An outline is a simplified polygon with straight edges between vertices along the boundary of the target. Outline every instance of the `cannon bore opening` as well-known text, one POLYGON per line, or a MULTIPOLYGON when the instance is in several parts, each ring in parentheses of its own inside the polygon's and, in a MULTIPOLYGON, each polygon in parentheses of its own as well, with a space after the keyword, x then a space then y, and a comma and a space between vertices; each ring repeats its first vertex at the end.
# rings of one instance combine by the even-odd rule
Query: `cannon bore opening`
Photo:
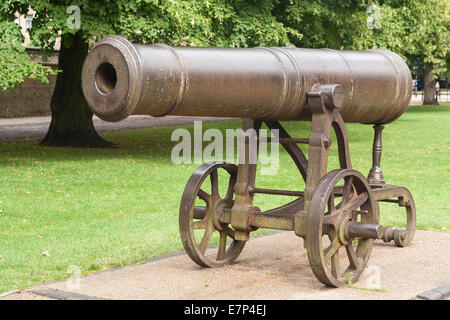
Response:
POLYGON ((116 85, 117 81, 117 75, 114 67, 109 63, 106 62, 99 65, 96 71, 95 78, 96 85, 99 91, 103 94, 107 95, 111 93, 114 89, 116 85))

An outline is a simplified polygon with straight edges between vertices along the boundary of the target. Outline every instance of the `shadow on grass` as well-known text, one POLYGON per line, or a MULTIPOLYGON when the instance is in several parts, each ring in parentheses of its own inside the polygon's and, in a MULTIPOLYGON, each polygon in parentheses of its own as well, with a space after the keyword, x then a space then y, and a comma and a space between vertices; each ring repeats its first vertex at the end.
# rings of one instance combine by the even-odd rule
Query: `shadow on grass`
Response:
MULTIPOLYGON (((185 128, 190 132, 192 140, 194 136, 192 124, 178 127, 167 127, 139 130, 122 131, 102 134, 104 138, 118 146, 117 148, 84 148, 62 147, 44 147, 38 145, 39 140, 31 139, 23 141, 5 142, 0 143, 0 167, 29 167, 34 166, 36 162, 46 163, 57 162, 61 163, 68 162, 90 162, 98 160, 113 160, 128 159, 153 161, 154 160, 171 162, 171 150, 180 141, 171 141, 172 131, 178 128, 185 128)), ((308 138, 310 134, 311 122, 307 121, 285 121, 281 123, 291 136, 297 138, 308 138)), ((367 134, 372 135, 372 127, 359 124, 349 124, 347 127, 350 143, 357 143, 367 139, 367 134)), ((215 127, 225 133, 225 129, 236 129, 241 128, 241 121, 209 123, 203 125, 203 131, 215 127)), ((301 145, 300 147, 307 156, 308 146, 301 145)), ((331 152, 335 152, 336 144, 333 144, 331 152)), ((203 147, 212 142, 203 142, 203 147)), ((235 139, 235 151, 238 145, 235 139)), ((333 140, 336 141, 333 129, 333 140)))
MULTIPOLYGON (((35 165, 35 161, 46 162, 62 162, 66 161, 87 162, 98 160, 126 159, 171 161, 171 150, 180 141, 171 141, 172 132, 177 128, 184 128, 188 130, 193 138, 193 125, 188 125, 176 127, 168 127, 140 130, 123 131, 103 134, 106 139, 119 146, 115 148, 104 149, 84 148, 56 147, 43 147, 38 145, 38 140, 30 140, 0 143, 0 166, 6 167, 11 166, 23 166, 27 167, 35 165)), ((347 128, 350 144, 356 144, 367 140, 367 136, 373 136, 371 125, 347 124, 347 128)), ((310 133, 311 122, 307 121, 283 121, 282 124, 291 136, 298 138, 307 138, 310 133)), ((404 114, 413 113, 445 112, 450 111, 450 103, 437 105, 410 106, 404 114)), ((221 130, 241 128, 241 121, 209 123, 203 124, 203 129, 216 128, 221 130)), ((391 125, 399 125, 403 122, 418 122, 422 120, 403 116, 391 125)), ((210 143, 205 141, 204 146, 210 143)))
MULTIPOLYGON (((193 138, 193 125, 186 125, 178 127, 169 127, 139 130, 123 131, 111 133, 107 133, 103 135, 107 140, 118 145, 118 148, 84 148, 62 147, 44 147, 38 145, 39 139, 31 139, 22 141, 6 142, 0 143, 0 166, 10 166, 13 162, 15 166, 28 166, 33 165, 35 161, 42 162, 62 162, 66 161, 89 162, 97 160, 124 159, 132 158, 138 160, 166 159, 170 161, 172 148, 180 141, 171 141, 172 132, 177 128, 184 128, 188 130, 193 138)), ((227 123, 209 123, 203 125, 203 129, 216 128, 223 130, 230 128, 240 128, 240 122, 229 122, 227 123)))

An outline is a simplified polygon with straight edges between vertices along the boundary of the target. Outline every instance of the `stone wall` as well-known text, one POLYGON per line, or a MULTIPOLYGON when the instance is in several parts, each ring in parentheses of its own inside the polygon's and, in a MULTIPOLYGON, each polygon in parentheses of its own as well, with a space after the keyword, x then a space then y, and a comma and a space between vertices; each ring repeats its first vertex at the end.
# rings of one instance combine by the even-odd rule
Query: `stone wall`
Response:
MULTIPOLYGON (((25 79, 21 85, 15 88, 10 92, 4 92, 0 91, 0 118, 46 115, 50 115, 50 102, 56 80, 56 76, 49 76, 50 83, 46 84, 34 79, 25 79)), ((41 59, 38 53, 40 49, 34 48, 26 48, 32 60, 57 69, 58 53, 57 51, 45 62, 41 59)))

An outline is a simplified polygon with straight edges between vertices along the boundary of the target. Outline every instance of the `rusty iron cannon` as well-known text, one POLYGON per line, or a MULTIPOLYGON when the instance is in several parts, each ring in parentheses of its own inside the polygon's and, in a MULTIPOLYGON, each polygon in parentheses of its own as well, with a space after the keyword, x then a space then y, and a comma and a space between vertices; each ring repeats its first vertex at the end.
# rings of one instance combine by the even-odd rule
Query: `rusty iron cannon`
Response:
MULTIPOLYGON (((239 164, 221 162, 207 163, 199 167, 190 178, 182 196, 179 219, 181 238, 187 253, 197 264, 207 267, 214 267, 233 262, 240 254, 251 232, 260 227, 293 231, 303 239, 311 267, 318 280, 327 285, 337 287, 348 281, 355 282, 366 267, 375 240, 393 241, 398 246, 407 246, 415 235, 415 207, 413 197, 405 187, 386 185, 380 168, 383 125, 392 122, 404 112, 410 101, 412 90, 411 74, 405 62, 396 54, 387 50, 341 51, 326 49, 303 49, 291 47, 273 48, 217 48, 173 47, 161 44, 151 45, 136 45, 119 36, 103 38, 91 50, 85 60, 82 73, 82 88, 87 101, 96 115, 107 121, 119 121, 132 114, 145 114, 155 116, 175 115, 243 118, 243 132, 257 132, 263 123, 272 131, 277 130, 280 143, 292 158, 306 186, 303 191, 256 188, 255 181, 257 164, 250 160, 252 138, 244 135, 239 164), (374 125, 373 164, 367 178, 352 168, 345 122, 355 122, 374 125), (400 228, 380 225, 379 202, 394 203, 406 209, 406 227, 400 228), (263 194, 296 197, 285 205, 264 211, 253 204, 254 194, 263 194), (307 120, 312 122, 310 136, 305 138, 291 137, 279 121, 291 121, 307 120), (340 169, 327 171, 328 152, 332 141, 331 127, 335 131, 340 169), (215 231, 220 235, 217 250, 212 256, 207 248, 215 231), (219 192, 219 178, 225 173, 228 183, 225 192, 219 192), (308 158, 299 147, 299 143, 308 145, 308 158), (199 237, 195 235, 199 229, 202 233, 199 237)), ((261 138, 257 135, 254 141, 259 142, 261 138)))

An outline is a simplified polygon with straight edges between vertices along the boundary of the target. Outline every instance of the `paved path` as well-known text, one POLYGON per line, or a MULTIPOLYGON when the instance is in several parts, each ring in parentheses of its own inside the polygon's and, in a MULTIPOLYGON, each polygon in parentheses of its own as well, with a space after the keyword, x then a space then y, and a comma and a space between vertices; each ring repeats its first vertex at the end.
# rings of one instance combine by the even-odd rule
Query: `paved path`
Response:
MULTIPOLYGON (((95 128, 99 133, 129 130, 143 129, 191 124, 195 121, 214 122, 237 120, 230 118, 191 117, 169 116, 162 118, 157 118, 149 116, 131 116, 122 121, 114 123, 106 122, 95 116, 93 119, 95 128)), ((8 118, 0 118, 0 141, 4 141, 21 140, 31 138, 42 139, 47 132, 51 119, 50 115, 40 117, 8 118)))
POLYGON ((78 288, 75 281, 62 281, 44 284, 6 295, 2 299, 155 299, 244 299, 398 299, 413 299, 421 293, 449 283, 450 279, 450 233, 443 233, 427 231, 417 231, 413 246, 399 248, 377 241, 369 261, 369 265, 354 288, 346 287, 337 289, 325 287, 317 281, 310 268, 302 240, 292 232, 277 232, 251 239, 234 265, 211 269, 198 267, 184 252, 148 261, 144 263, 95 273, 80 279, 78 288))
MULTIPOLYGON (((416 95, 418 96, 412 95, 412 97, 410 103, 410 105, 422 105, 423 103, 423 94, 424 93, 420 92, 416 95)), ((450 102, 450 92, 442 92, 439 98, 438 97, 439 103, 445 103, 450 102)))

